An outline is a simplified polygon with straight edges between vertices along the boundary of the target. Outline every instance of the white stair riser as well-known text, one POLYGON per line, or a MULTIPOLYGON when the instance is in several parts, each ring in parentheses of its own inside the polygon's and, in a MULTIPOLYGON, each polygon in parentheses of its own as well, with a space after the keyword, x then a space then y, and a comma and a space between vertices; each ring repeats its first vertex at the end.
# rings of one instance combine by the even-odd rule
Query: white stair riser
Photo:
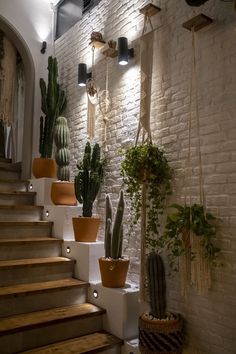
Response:
POLYGON ((73 269, 73 263, 66 262, 60 264, 38 265, 23 267, 12 267, 8 269, 0 269, 0 286, 4 286, 35 282, 63 279, 72 277, 73 269))
POLYGON ((7 209, 1 208, 0 211, 0 221, 28 221, 26 222, 33 221, 40 221, 42 218, 42 209, 40 208, 35 208, 23 209, 23 210, 19 208, 20 209, 14 208, 10 209, 6 208, 7 209))
POLYGON ((12 180, 19 179, 20 177, 20 173, 17 171, 12 171, 0 170, 0 179, 8 179, 12 180))
POLYGON ((60 307, 70 305, 83 303, 87 301, 87 287, 75 287, 68 289, 58 289, 51 291, 47 291, 40 293, 36 294, 32 294, 20 295, 8 297, 0 297, 0 318, 2 317, 25 313, 30 312, 49 309, 53 307, 60 307))
POLYGON ((24 331, 19 333, 12 334, 0 337, 0 342, 1 354, 11 354, 53 343, 59 341, 68 339, 98 331, 102 329, 102 316, 94 316, 88 318, 78 319, 74 319, 67 321, 63 323, 53 324, 47 326, 43 324, 42 328, 38 328, 24 331))
POLYGON ((45 242, 44 244, 43 241, 41 245, 41 243, 17 244, 0 245, 0 260, 19 259, 39 258, 48 257, 52 257, 61 256, 61 243, 57 242, 51 243, 45 242))
POLYGON ((0 191, 8 192, 13 191, 19 191, 23 192, 28 191, 28 184, 30 184, 26 181, 18 181, 10 182, 2 180, 0 180, 0 191))
POLYGON ((34 205, 35 197, 35 195, 29 195, 31 194, 25 195, 10 194, 4 195, 5 194, 0 194, 0 205, 5 205, 9 206, 16 205, 34 205))
POLYGON ((33 225, 21 226, 17 225, 17 227, 9 225, 3 225, 5 226, 0 225, 0 234, 2 238, 4 238, 11 237, 12 239, 17 238, 21 238, 34 237, 32 236, 39 237, 43 237, 50 236, 51 234, 51 228, 53 228, 49 225, 33 225))

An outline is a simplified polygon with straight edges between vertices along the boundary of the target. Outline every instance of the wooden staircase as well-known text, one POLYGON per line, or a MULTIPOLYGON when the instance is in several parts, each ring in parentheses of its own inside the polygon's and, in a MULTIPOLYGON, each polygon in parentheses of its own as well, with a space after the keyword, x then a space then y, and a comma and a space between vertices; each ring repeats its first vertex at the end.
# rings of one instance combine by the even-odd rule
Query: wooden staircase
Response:
POLYGON ((28 181, 19 181, 20 169, 20 164, 13 164, 9 161, 0 160, 0 167, 0 350, 0 354, 27 353, 50 354, 55 353, 59 354, 74 353, 98 353, 116 354, 120 353, 121 340, 102 330, 102 315, 106 312, 102 309, 87 302, 87 293, 88 283, 73 278, 74 261, 61 256, 62 241, 51 236, 52 223, 42 220, 43 207, 34 206, 35 193, 28 191, 28 181))

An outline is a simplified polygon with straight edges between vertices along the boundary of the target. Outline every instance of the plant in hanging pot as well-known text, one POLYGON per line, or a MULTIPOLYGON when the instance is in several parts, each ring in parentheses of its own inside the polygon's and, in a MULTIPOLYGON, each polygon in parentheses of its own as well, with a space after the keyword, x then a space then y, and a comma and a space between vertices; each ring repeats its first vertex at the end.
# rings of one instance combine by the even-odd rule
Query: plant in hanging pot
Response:
POLYGON ((58 76, 58 70, 57 59, 49 55, 48 62, 48 82, 47 87, 45 81, 41 78, 39 83, 41 91, 41 109, 45 116, 40 116, 40 131, 39 148, 40 158, 35 158, 33 161, 32 171, 34 176, 37 178, 46 177, 56 177, 56 165, 55 161, 52 157, 55 123, 57 117, 62 114, 66 107, 66 99, 64 90, 61 89, 59 83, 57 82, 58 76))
POLYGON ((76 241, 85 242, 95 242, 96 240, 98 230, 100 223, 100 217, 92 217, 93 205, 100 188, 100 186, 103 180, 104 170, 104 165, 105 161, 101 157, 100 146, 96 143, 92 150, 89 140, 85 147, 83 159, 77 166, 78 169, 78 173, 75 177, 74 185, 76 197, 78 202, 82 204, 82 217, 72 218, 73 223, 73 227, 76 241))
POLYGON ((176 209, 176 211, 168 215, 164 232, 160 239, 160 246, 167 250, 171 268, 178 271, 178 257, 179 257, 185 254, 190 254, 192 260, 194 260, 196 255, 191 247, 190 234, 197 236, 199 238, 205 260, 210 264, 215 265, 217 264, 217 257, 220 251, 218 247, 214 246, 214 239, 216 234, 216 230, 214 224, 215 217, 210 213, 205 211, 204 205, 198 204, 194 204, 190 206, 184 205, 174 204, 169 207, 176 209))
POLYGON ((118 203, 114 224, 112 226, 112 205, 111 200, 109 195, 106 196, 106 212, 105 235, 105 239, 104 243, 105 251, 105 257, 99 258, 99 264, 102 282, 102 286, 113 288, 120 288, 125 286, 125 283, 129 265, 129 259, 122 256, 123 232, 123 225, 124 203, 124 195, 123 190, 121 190, 118 203))
POLYGON ((70 181, 70 167, 69 169, 70 153, 68 148, 69 142, 69 129, 66 117, 59 116, 56 120, 54 138, 55 144, 57 148, 55 155, 55 159, 58 166, 57 173, 58 181, 53 182, 51 186, 51 199, 54 204, 59 205, 67 205, 72 206, 77 204, 74 187, 74 183, 70 181))
POLYGON ((182 354, 184 336, 183 335, 183 318, 178 314, 166 312, 166 284, 164 263, 161 256, 157 253, 153 251, 147 256, 147 273, 149 290, 150 306, 150 311, 142 314, 139 319, 139 348, 141 353, 146 354, 182 354))

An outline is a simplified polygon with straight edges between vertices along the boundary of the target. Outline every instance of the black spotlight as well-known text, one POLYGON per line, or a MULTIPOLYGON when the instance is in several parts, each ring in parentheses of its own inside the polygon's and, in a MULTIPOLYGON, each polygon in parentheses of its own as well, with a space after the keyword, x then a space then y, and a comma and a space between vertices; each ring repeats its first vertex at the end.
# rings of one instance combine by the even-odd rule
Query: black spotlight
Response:
POLYGON ((128 59, 132 57, 134 57, 134 52, 133 48, 129 49, 128 48, 128 41, 126 37, 119 37, 118 40, 118 63, 121 65, 127 65, 128 63, 128 59))
POLYGON ((82 87, 85 86, 86 86, 87 79, 90 78, 91 78, 91 73, 87 73, 87 65, 84 63, 80 63, 78 66, 78 85, 82 87))
POLYGON ((45 41, 42 42, 41 53, 44 54, 45 54, 47 46, 47 42, 45 41))

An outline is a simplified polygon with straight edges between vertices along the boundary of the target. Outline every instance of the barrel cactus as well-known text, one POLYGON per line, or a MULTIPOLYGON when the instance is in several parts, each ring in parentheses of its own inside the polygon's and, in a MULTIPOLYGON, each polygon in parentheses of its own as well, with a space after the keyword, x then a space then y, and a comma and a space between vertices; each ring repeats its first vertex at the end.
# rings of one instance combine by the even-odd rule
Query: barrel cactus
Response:
POLYGON ((55 155, 56 162, 58 166, 57 175, 58 179, 62 181, 69 181, 70 179, 70 171, 69 167, 70 155, 68 147, 69 143, 69 129, 67 121, 68 120, 64 117, 61 116, 56 119, 54 138, 55 144, 57 148, 55 155))
POLYGON ((44 79, 40 78, 39 85, 40 83, 41 97, 41 109, 45 116, 40 116, 40 131, 39 150, 41 157, 46 158, 51 158, 52 154, 53 142, 53 138, 56 118, 65 110, 66 106, 66 99, 64 90, 61 89, 57 81, 58 77, 58 70, 57 59, 49 55, 48 62, 48 82, 47 87, 44 79))
POLYGON ((112 226, 112 205, 111 200, 109 195, 106 195, 106 209, 105 240, 104 244, 105 250, 105 257, 108 258, 118 259, 122 257, 123 232, 123 223, 122 225, 124 210, 124 195, 123 190, 121 190, 118 203, 115 219, 113 227, 112 226))
POLYGON ((104 161, 101 157, 100 146, 96 143, 92 150, 91 147, 90 142, 87 142, 85 147, 83 159, 81 163, 77 164, 78 172, 77 176, 75 176, 75 181, 74 181, 76 197, 79 203, 83 204, 83 217, 91 217, 92 215, 93 204, 99 191, 103 179, 104 171, 104 161))
POLYGON ((155 252, 151 252, 147 258, 147 272, 149 288, 150 302, 150 307, 151 309, 150 314, 155 317, 161 319, 165 318, 166 314, 166 290, 165 271, 164 264, 162 259, 160 255, 155 252))

